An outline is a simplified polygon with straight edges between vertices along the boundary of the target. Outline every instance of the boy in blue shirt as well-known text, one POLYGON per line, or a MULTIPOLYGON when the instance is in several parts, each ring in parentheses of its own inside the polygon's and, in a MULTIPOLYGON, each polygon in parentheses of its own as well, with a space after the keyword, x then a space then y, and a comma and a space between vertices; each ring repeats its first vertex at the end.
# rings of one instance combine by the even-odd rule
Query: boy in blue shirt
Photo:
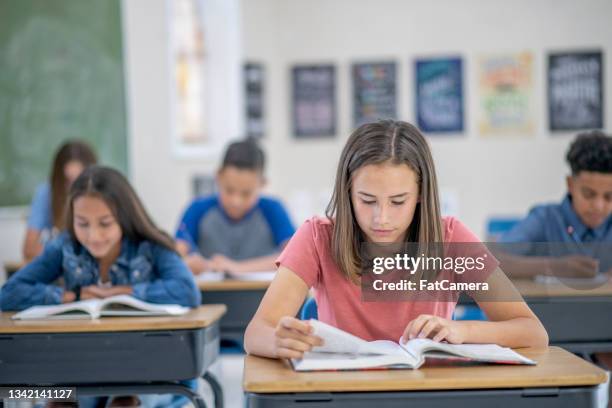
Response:
POLYGON ((516 278, 531 277, 549 272, 557 276, 586 278, 595 276, 600 271, 610 273, 612 269, 611 257, 612 245, 612 138, 600 131, 592 131, 579 134, 569 148, 566 157, 573 173, 566 177, 568 192, 560 203, 536 206, 529 212, 528 216, 500 238, 500 243, 524 243, 528 245, 521 245, 521 255, 536 255, 533 243, 552 243, 548 249, 553 251, 570 248, 572 255, 557 253, 549 253, 557 257, 514 257, 507 262, 504 258, 504 270, 516 278), (511 267, 516 262, 518 267, 511 267))
POLYGON ((227 147, 221 167, 217 172, 216 179, 219 192, 214 195, 195 199, 189 206, 183 215, 176 233, 177 248, 194 274, 198 274, 204 271, 223 271, 237 274, 247 272, 268 271, 276 269, 274 262, 279 253, 294 232, 294 228, 284 207, 277 199, 259 195, 266 182, 263 175, 265 158, 263 152, 253 140, 234 142, 227 147))

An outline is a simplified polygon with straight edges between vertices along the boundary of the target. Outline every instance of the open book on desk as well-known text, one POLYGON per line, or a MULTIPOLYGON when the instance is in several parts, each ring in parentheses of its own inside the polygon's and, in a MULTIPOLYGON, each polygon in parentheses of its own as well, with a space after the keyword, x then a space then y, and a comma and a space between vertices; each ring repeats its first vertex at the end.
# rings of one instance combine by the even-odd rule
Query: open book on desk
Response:
POLYGON ((249 272, 241 273, 219 272, 215 271, 205 271, 196 276, 196 282, 216 282, 226 280, 255 281, 269 281, 273 280, 276 274, 276 271, 249 272))
POLYGON ((305 353, 303 359, 291 359, 292 367, 297 371, 351 370, 380 368, 418 368, 424 363, 426 358, 447 359, 455 360, 504 364, 518 364, 535 365, 536 362, 525 357, 510 349, 493 344, 465 344, 457 345, 437 342, 427 339, 414 339, 402 344, 386 340, 373 341, 369 342, 344 331, 316 320, 310 320, 310 324, 314 329, 314 334, 322 338, 324 342, 323 346, 314 347, 312 351, 305 353))
POLYGON ((175 316, 182 315, 188 312, 189 308, 178 305, 170 304, 156 304, 145 302, 128 295, 118 295, 103 299, 93 299, 57 305, 43 306, 34 306, 13 315, 11 319, 24 320, 47 319, 96 319, 103 316, 175 316))

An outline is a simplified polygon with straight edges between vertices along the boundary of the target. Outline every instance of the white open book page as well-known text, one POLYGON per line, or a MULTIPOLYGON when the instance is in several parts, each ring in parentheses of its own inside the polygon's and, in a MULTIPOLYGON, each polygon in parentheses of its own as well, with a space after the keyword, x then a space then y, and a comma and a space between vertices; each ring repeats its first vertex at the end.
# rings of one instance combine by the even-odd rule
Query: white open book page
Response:
POLYGON ((344 331, 316 320, 310 320, 310 324, 314 330, 313 334, 322 338, 324 342, 323 346, 314 347, 312 351, 305 353, 304 358, 299 360, 293 359, 292 364, 297 371, 371 368, 376 367, 402 367, 417 368, 424 363, 426 357, 445 358, 457 356, 476 361, 504 363, 531 364, 536 363, 509 349, 493 344, 467 344, 457 345, 436 342, 429 339, 414 339, 405 344, 396 343, 392 341, 384 340, 373 341, 369 342, 344 331))
POLYGON ((272 281, 276 275, 276 271, 247 272, 237 273, 226 272, 210 271, 206 271, 201 273, 196 276, 196 282, 215 282, 224 281, 225 279, 247 281, 272 281))
POLYGON ((316 320, 311 320, 310 323, 314 330, 313 334, 322 338, 324 342, 323 346, 314 347, 312 351, 305 354, 304 358, 300 360, 292 360, 292 364, 297 371, 347 369, 356 369, 374 367, 413 367, 417 360, 394 342, 382 340, 369 342, 344 331, 316 320))
POLYGON ((12 316, 12 319, 20 319, 24 320, 35 319, 90 319, 97 315, 97 310, 99 310, 100 299, 91 299, 82 301, 68 303, 66 304, 43 306, 33 306, 12 316))
POLYGON ((101 300, 99 307, 101 316, 141 316, 164 315, 171 315, 175 316, 184 314, 188 312, 189 308, 174 304, 156 304, 142 301, 129 295, 118 295, 101 300))
POLYGON ((414 339, 401 346, 413 356, 434 357, 449 357, 449 355, 464 357, 476 361, 506 363, 535 364, 535 362, 517 353, 511 349, 494 344, 453 344, 437 342, 429 339, 414 339))
POLYGON ((260 271, 258 272, 247 272, 237 273, 227 272, 227 276, 232 279, 240 280, 245 281, 272 281, 276 275, 276 271, 260 271))
POLYGON ((181 315, 187 313, 189 309, 178 305, 160 304, 155 304, 142 301, 128 295, 120 295, 102 299, 92 299, 64 304, 59 305, 39 306, 34 306, 16 314, 11 318, 24 320, 37 319, 94 319, 103 316, 144 316, 167 315, 181 315))

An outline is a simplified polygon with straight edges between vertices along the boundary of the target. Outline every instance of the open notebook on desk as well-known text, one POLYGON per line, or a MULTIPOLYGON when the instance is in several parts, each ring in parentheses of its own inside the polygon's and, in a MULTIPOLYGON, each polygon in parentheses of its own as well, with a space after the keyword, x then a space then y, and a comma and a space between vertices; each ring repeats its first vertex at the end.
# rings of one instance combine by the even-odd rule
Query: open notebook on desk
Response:
POLYGON ((105 316, 176 316, 186 314, 190 309, 179 305, 169 304, 156 304, 145 302, 128 295, 119 295, 103 299, 93 299, 57 305, 41 306, 34 306, 13 315, 11 319, 22 320, 55 319, 95 319, 105 316))
POLYGON ((245 281, 272 281, 276 274, 276 271, 251 272, 239 273, 222 272, 212 271, 203 272, 196 276, 196 282, 215 282, 222 281, 228 279, 238 280, 245 281))
POLYGON ((424 363, 426 358, 447 359, 454 360, 503 364, 522 364, 533 365, 537 363, 510 349, 493 344, 463 344, 459 345, 437 342, 427 339, 413 339, 404 344, 383 340, 369 342, 337 328, 316 320, 309 320, 314 330, 314 334, 322 338, 324 342, 323 346, 314 347, 312 351, 305 353, 303 359, 291 359, 292 367, 297 371, 353 370, 377 368, 418 368, 424 363))

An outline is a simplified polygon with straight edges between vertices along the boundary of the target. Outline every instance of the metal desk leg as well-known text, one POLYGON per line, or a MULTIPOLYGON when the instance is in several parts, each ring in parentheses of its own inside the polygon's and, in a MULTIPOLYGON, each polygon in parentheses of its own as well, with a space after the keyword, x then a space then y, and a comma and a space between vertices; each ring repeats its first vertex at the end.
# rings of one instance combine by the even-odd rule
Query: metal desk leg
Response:
MULTIPOLYGON (((111 396, 147 394, 167 394, 182 395, 186 397, 193 403, 196 408, 207 408, 204 400, 200 395, 184 385, 177 383, 149 383, 147 384, 104 384, 81 386, 76 385, 77 391, 77 395, 90 396, 111 396)), ((108 401, 109 403, 112 398, 109 398, 108 401)))
POLYGON ((203 374, 202 378, 209 384, 213 392, 214 398, 214 404, 215 408, 223 408, 224 404, 223 395, 223 391, 221 386, 215 376, 211 373, 207 371, 203 374))

